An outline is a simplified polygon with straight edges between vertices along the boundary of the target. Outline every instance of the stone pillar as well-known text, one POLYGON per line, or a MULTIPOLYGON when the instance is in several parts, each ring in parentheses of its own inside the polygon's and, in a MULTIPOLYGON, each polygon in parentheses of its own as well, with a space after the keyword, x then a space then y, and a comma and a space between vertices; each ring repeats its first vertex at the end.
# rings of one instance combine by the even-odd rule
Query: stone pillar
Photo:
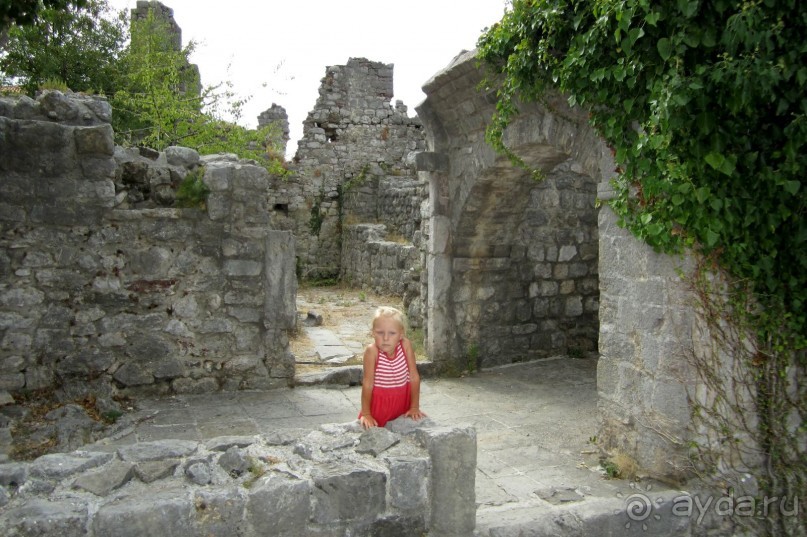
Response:
POLYGON ((430 529, 429 535, 436 537, 463 537, 472 535, 476 524, 475 479, 477 452, 476 431, 472 428, 461 429, 441 427, 437 428, 422 429, 417 432, 421 444, 428 450, 432 468, 430 496, 431 500, 430 529))
POLYGON ((432 361, 438 365, 438 369, 450 369, 453 361, 459 357, 456 333, 449 310, 452 276, 451 223, 449 213, 448 180, 448 159, 445 155, 431 152, 423 152, 416 155, 416 165, 418 172, 425 175, 429 182, 429 197, 431 201, 428 214, 430 230, 427 246, 426 271, 430 275, 426 307, 427 313, 426 347, 432 361))
POLYGON ((288 349, 288 333, 296 327, 296 297, 297 287, 294 236, 290 231, 281 231, 269 230, 266 235, 265 262, 266 272, 264 308, 265 346, 266 357, 265 364, 272 378, 288 379, 294 377, 295 357, 288 349))

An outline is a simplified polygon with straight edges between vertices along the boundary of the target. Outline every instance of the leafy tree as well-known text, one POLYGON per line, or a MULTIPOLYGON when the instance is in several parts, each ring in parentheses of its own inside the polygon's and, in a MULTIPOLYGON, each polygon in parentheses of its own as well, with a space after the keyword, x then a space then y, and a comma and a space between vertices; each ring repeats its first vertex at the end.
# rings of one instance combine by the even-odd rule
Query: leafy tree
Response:
POLYGON ((50 8, 66 10, 72 6, 82 7, 86 4, 87 0, 0 0, 0 53, 7 45, 9 28, 16 26, 24 26, 32 24, 37 18, 42 10, 50 8))
POLYGON ((201 122, 202 96, 196 90, 199 86, 199 72, 191 68, 189 57, 195 47, 193 42, 180 51, 176 49, 172 35, 166 23, 149 10, 147 18, 132 21, 130 46, 121 59, 121 76, 118 89, 111 99, 114 112, 113 125, 120 142, 134 142, 161 150, 168 146, 181 144, 201 122))
POLYGON ((87 0, 81 2, 81 7, 70 5, 55 7, 46 7, 38 11, 36 19, 25 25, 14 26, 9 29, 7 49, 0 59, 0 69, 6 76, 19 80, 26 93, 32 96, 45 81, 58 80, 74 91, 113 93, 115 88, 119 59, 127 38, 125 13, 113 14, 105 0, 87 0))
POLYGON ((226 114, 236 122, 241 116, 241 110, 247 99, 238 98, 229 82, 202 88, 198 71, 189 61, 196 44, 191 41, 185 48, 178 50, 168 24, 150 10, 146 18, 133 21, 131 25, 131 40, 129 48, 122 58, 119 86, 112 99, 113 113, 113 125, 119 143, 144 145, 160 150, 172 145, 181 145, 193 148, 204 154, 231 152, 261 161, 274 173, 285 174, 282 157, 278 158, 277 147, 281 134, 277 128, 271 127, 253 131, 223 119, 226 114))

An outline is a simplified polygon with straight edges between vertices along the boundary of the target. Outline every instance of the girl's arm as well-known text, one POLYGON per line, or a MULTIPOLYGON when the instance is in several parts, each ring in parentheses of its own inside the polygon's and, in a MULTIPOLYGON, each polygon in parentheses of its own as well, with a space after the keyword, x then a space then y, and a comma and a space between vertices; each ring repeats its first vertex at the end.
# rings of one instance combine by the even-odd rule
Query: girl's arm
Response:
POLYGON ((361 415, 360 419, 361 425, 365 428, 376 427, 377 423, 371 414, 371 403, 374 380, 375 368, 375 362, 378 352, 373 343, 365 349, 363 360, 363 375, 361 397, 361 415))
POLYGON ((416 420, 420 420, 427 415, 419 409, 420 383, 420 376, 416 364, 416 358, 409 338, 403 338, 402 341, 404 350, 408 365, 411 385, 410 406, 409 410, 404 415, 416 420))

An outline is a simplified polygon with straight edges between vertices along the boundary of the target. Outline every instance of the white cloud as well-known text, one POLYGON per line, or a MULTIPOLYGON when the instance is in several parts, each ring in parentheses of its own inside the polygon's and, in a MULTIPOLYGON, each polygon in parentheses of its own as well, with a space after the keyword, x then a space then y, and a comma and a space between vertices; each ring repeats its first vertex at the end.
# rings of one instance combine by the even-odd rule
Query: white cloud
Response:
MULTIPOLYGON (((183 31, 183 45, 192 39, 198 44, 191 61, 198 63, 205 86, 230 79, 237 94, 251 97, 239 122, 248 127, 256 126, 258 114, 275 103, 287 109, 291 131, 289 152, 293 153, 302 134, 302 122, 316 102, 320 81, 328 65, 344 65, 351 56, 394 64, 394 100, 402 100, 409 108, 410 116, 425 97, 421 90, 422 85, 451 61, 460 51, 473 49, 482 30, 499 20, 504 12, 506 0, 340 0, 301 0, 281 1, 228 0, 224 2, 201 2, 197 0, 163 0, 164 5, 174 9, 174 18, 183 31)), ((114 9, 135 7, 135 0, 108 0, 114 9)))

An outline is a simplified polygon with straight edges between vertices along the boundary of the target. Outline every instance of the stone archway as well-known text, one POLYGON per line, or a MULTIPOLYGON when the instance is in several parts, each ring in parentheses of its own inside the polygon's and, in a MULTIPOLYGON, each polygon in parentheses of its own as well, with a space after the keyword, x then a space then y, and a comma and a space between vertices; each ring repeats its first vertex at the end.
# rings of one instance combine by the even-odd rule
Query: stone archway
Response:
POLYGON ((691 259, 661 255, 620 227, 613 211, 595 208, 596 198, 605 201, 614 196, 608 180, 616 174, 612 153, 589 125, 584 111, 570 109, 562 97, 548 94, 542 104, 522 104, 520 113, 505 133, 505 144, 533 167, 543 170, 547 179, 539 185, 493 151, 485 141, 484 130, 494 111, 495 96, 478 91, 483 75, 472 52, 461 55, 423 86, 428 98, 416 109, 426 129, 429 152, 418 154, 416 165, 430 184, 427 236, 425 310, 428 352, 439 370, 450 372, 578 350, 598 349, 597 376, 598 406, 601 424, 598 436, 602 448, 618 450, 630 456, 650 475, 674 480, 686 475, 687 444, 692 435, 689 396, 700 389, 687 364, 687 356, 704 348, 705 331, 693 309, 691 292, 679 275, 691 271, 691 259))
POLYGON ((426 300, 427 345, 431 356, 442 370, 496 365, 567 352, 596 350, 598 334, 598 235, 595 205, 598 184, 607 180, 615 169, 607 147, 593 132, 582 113, 571 110, 559 96, 546 105, 526 105, 506 133, 506 144, 530 166, 541 170, 547 178, 537 183, 526 170, 513 166, 508 159, 496 154, 485 142, 484 130, 494 111, 494 99, 477 89, 483 77, 473 53, 465 53, 423 86, 428 98, 417 109, 429 136, 430 153, 419 155, 418 169, 429 176, 430 206, 427 255, 428 293, 426 300))

